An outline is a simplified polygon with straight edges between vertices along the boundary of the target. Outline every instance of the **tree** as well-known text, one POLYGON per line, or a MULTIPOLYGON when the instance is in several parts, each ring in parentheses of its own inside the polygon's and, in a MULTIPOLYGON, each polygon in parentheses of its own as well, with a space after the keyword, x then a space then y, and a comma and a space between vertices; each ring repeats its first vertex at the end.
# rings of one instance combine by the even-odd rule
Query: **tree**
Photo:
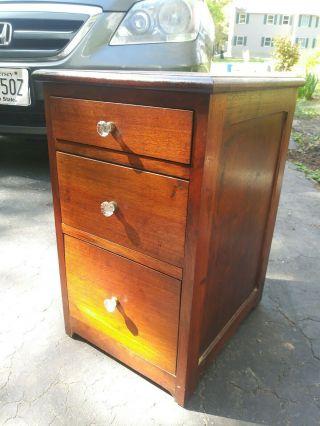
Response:
POLYGON ((273 56, 275 60, 275 71, 291 71, 294 65, 298 63, 300 55, 299 48, 297 44, 292 43, 290 39, 286 37, 276 37, 273 42, 274 46, 273 56))
POLYGON ((231 0, 207 0, 207 4, 210 12, 213 18, 215 26, 215 50, 218 51, 223 48, 224 44, 227 40, 228 36, 228 27, 224 10, 225 6, 229 4, 231 0))

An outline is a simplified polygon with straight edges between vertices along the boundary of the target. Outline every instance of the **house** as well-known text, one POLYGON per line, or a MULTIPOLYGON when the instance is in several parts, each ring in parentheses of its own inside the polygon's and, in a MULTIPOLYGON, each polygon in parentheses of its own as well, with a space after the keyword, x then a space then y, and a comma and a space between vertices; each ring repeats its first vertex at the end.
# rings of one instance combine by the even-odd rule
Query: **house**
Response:
POLYGON ((298 0, 271 0, 267 1, 247 0, 235 0, 230 9, 229 33, 228 38, 228 55, 232 57, 270 57, 273 49, 273 39, 278 36, 286 36, 299 45, 305 53, 310 53, 320 46, 320 2, 312 0, 296 1, 298 0))

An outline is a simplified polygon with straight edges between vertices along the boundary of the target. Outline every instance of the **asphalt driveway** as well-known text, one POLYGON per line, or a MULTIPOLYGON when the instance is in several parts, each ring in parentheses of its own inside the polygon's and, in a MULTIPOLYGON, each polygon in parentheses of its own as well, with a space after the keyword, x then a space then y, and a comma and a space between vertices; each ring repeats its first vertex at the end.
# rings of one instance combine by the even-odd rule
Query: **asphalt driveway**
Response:
POLYGON ((185 409, 180 408, 167 393, 80 339, 71 339, 64 334, 50 187, 46 144, 41 141, 0 139, 0 421, 0 425, 140 425, 238 425, 252 423, 274 425, 320 425, 320 191, 291 165, 287 166, 263 300, 260 305, 246 320, 213 365, 208 369, 197 390, 185 409))

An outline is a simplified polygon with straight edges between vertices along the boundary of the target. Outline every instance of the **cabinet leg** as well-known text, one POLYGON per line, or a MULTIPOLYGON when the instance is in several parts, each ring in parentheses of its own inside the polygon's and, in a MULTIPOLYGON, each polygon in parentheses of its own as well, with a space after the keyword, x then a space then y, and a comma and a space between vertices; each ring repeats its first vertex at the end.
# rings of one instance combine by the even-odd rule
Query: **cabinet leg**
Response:
POLYGON ((176 389, 174 394, 173 395, 174 399, 178 405, 182 406, 180 407, 185 407, 186 404, 189 398, 190 398, 196 387, 196 386, 189 387, 185 388, 179 387, 181 386, 176 386, 176 389))
POLYGON ((252 308, 252 310, 255 310, 259 305, 261 301, 263 294, 263 288, 264 286, 263 285, 258 288, 258 293, 254 304, 252 308))
POLYGON ((173 395, 174 399, 178 405, 182 406, 180 407, 185 407, 185 406, 188 396, 185 390, 176 390, 175 394, 173 395))
POLYGON ((65 332, 69 337, 73 338, 74 334, 74 333, 69 322, 70 321, 65 321, 65 332))

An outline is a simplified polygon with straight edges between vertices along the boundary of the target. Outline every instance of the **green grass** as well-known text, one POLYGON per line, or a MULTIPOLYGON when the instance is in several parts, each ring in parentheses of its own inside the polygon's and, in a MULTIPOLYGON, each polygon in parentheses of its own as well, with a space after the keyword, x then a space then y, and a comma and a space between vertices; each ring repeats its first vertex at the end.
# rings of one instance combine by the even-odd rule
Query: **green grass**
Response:
POLYGON ((318 84, 313 100, 298 99, 297 102, 295 114, 295 118, 301 121, 301 128, 292 131, 292 136, 297 145, 297 160, 292 162, 294 163, 298 170, 302 171, 308 179, 320 184, 320 168, 310 168, 309 155, 307 155, 320 145, 320 134, 313 134, 308 132, 308 122, 310 119, 310 124, 314 130, 315 123, 319 123, 319 130, 320 128, 320 84, 318 84), (305 123, 302 123, 303 119, 305 123))
POLYGON ((320 184, 320 169, 312 170, 307 167, 307 166, 300 162, 292 162, 296 165, 297 169, 303 172, 307 178, 312 180, 320 184))
POLYGON ((295 118, 299 119, 300 118, 314 118, 320 115, 320 101, 318 105, 310 105, 310 101, 298 100, 297 102, 295 114, 295 118))
POLYGON ((302 133, 298 132, 294 130, 292 130, 291 135, 293 139, 297 145, 299 149, 299 150, 303 151, 304 147, 304 144, 303 137, 302 133))
POLYGON ((319 91, 320 87, 318 87, 313 100, 297 99, 297 101, 295 115, 296 120, 297 119, 302 118, 314 118, 318 116, 320 116, 320 95, 319 91))

